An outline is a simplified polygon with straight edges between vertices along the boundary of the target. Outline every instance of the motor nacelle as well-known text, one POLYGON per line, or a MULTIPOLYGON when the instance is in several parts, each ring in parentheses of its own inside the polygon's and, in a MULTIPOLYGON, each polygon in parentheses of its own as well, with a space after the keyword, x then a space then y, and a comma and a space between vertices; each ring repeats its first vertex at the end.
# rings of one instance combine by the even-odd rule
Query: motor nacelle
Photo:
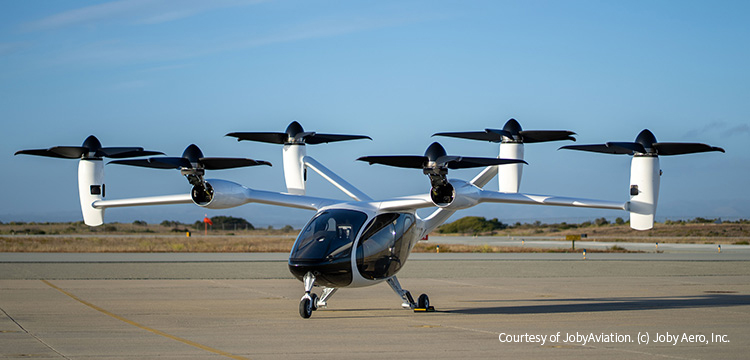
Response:
POLYGON ((470 183, 462 180, 454 179, 450 179, 444 185, 433 186, 430 192, 431 199, 435 205, 441 208, 451 210, 457 210, 471 207, 477 205, 481 196, 481 189, 470 183))
POLYGON ((449 183, 444 183, 446 184, 431 187, 430 196, 434 204, 440 207, 444 207, 450 205, 454 201, 455 197, 455 190, 453 186, 449 183))
POLYGON ((191 192, 192 200, 199 206, 212 209, 225 209, 243 205, 249 202, 248 195, 250 190, 244 186, 230 181, 214 179, 211 179, 204 182, 205 183, 195 185, 191 192))

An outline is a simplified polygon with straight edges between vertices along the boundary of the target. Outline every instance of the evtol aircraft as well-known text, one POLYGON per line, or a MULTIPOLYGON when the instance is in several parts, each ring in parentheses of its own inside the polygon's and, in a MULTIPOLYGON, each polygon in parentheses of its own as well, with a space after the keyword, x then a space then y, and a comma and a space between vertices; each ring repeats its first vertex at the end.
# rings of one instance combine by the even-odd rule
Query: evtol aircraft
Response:
POLYGON ((420 169, 430 179, 430 189, 427 193, 380 200, 373 199, 307 154, 307 145, 372 138, 361 135, 346 135, 306 132, 298 122, 292 122, 284 132, 235 132, 226 135, 241 141, 253 141, 283 145, 283 171, 288 192, 277 192, 253 189, 231 181, 205 178, 205 171, 272 164, 265 161, 242 158, 206 157, 196 145, 188 145, 181 157, 167 157, 161 152, 145 150, 140 147, 104 147, 92 134, 79 146, 57 146, 45 149, 22 150, 15 153, 22 154, 79 160, 78 179, 79 195, 84 223, 90 226, 103 225, 105 209, 119 207, 176 204, 192 204, 209 209, 226 209, 250 203, 258 203, 311 210, 316 212, 298 235, 289 256, 288 265, 290 272, 304 284, 304 293, 299 304, 299 314, 306 319, 317 309, 326 308, 331 297, 338 289, 364 287, 386 282, 400 298, 404 308, 419 311, 432 311, 428 295, 422 294, 416 300, 400 284, 396 275, 404 265, 417 241, 435 229, 457 211, 483 203, 507 203, 607 209, 629 211, 632 229, 647 230, 653 228, 661 175, 659 156, 716 151, 724 152, 723 148, 697 143, 660 143, 649 130, 643 130, 633 142, 608 142, 603 144, 562 146, 566 149, 632 156, 629 195, 629 201, 614 201, 519 193, 524 157, 524 144, 550 141, 575 140, 573 132, 562 130, 523 130, 517 120, 511 119, 502 128, 470 132, 442 132, 433 135, 499 143, 499 156, 488 158, 449 155, 439 143, 433 142, 421 156, 409 155, 366 156, 356 159, 371 164, 420 169), (192 186, 190 193, 173 195, 105 200, 104 157, 117 159, 108 163, 162 169, 179 169, 192 186), (345 201, 306 195, 307 170, 316 172, 352 199, 345 201), (484 168, 481 172, 469 181, 447 177, 449 169, 484 168), (499 192, 482 189, 497 175, 499 192), (416 211, 425 208, 435 209, 427 217, 420 217, 416 211), (321 287, 320 296, 314 292, 314 286, 321 287))

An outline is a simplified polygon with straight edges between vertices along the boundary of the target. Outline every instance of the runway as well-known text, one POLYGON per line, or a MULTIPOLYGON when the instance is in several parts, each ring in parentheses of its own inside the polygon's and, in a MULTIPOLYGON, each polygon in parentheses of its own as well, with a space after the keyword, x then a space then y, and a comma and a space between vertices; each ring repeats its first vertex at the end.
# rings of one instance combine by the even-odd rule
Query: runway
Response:
MULTIPOLYGON (((631 251, 669 253, 718 253, 718 252, 750 255, 750 246, 733 244, 699 243, 692 244, 663 242, 665 240, 642 238, 647 240, 642 242, 610 241, 606 238, 600 238, 596 240, 578 240, 573 244, 570 240, 564 240, 559 237, 511 236, 483 236, 479 237, 467 236, 431 236, 429 242, 438 244, 485 245, 502 247, 554 249, 569 249, 574 245, 576 249, 601 250, 606 250, 616 246, 631 251)), ((695 238, 700 241, 707 242, 712 238, 695 238)), ((746 238, 733 238, 732 241, 748 240, 746 238)))
POLYGON ((0 357, 47 359, 120 359, 129 358, 256 359, 302 357, 329 358, 581 358, 671 358, 684 359, 745 358, 750 348, 750 257, 743 254, 592 254, 584 261, 579 254, 414 254, 398 276, 403 286, 415 294, 428 293, 437 313, 416 313, 400 308, 400 301, 386 284, 360 289, 342 289, 329 301, 329 308, 316 311, 310 319, 300 319, 297 309, 303 286, 288 273, 284 254, 0 254, 0 357))

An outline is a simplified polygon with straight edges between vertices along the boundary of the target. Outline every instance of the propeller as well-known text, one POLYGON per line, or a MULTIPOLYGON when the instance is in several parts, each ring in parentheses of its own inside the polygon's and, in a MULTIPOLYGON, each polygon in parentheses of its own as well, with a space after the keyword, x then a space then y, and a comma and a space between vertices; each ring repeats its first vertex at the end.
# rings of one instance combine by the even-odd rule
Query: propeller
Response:
POLYGON ((406 168, 420 168, 426 171, 438 169, 458 169, 480 167, 498 165, 516 163, 527 163, 522 160, 474 157, 452 156, 447 155, 446 151, 441 144, 434 142, 426 150, 424 156, 395 155, 393 156, 367 156, 358 158, 357 160, 375 164, 406 168))
POLYGON ((226 136, 235 137, 240 141, 244 140, 278 144, 317 144, 342 141, 362 139, 368 139, 373 140, 369 136, 357 135, 324 134, 313 132, 305 132, 301 125, 297 121, 293 121, 283 133, 269 132, 235 132, 227 134, 226 136))
POLYGON ((113 158, 127 158, 154 155, 165 155, 162 152, 145 150, 141 147, 102 147, 101 143, 93 134, 86 138, 81 146, 57 146, 46 149, 34 149, 17 151, 15 155, 22 154, 57 158, 74 159, 100 159, 104 157, 113 158))
POLYGON ((118 164, 143 167, 163 169, 179 169, 192 185, 201 185, 205 187, 205 183, 203 176, 206 170, 217 170, 262 165, 272 166, 271 162, 242 158, 210 157, 205 157, 199 147, 192 143, 186 148, 181 157, 153 157, 146 159, 117 160, 109 162, 109 164, 118 164))
POLYGON ((633 142, 608 142, 604 144, 580 145, 574 145, 564 146, 559 149, 565 149, 594 152, 613 154, 638 155, 678 155, 705 152, 716 151, 725 152, 724 148, 716 147, 701 143, 658 142, 652 132, 647 129, 643 129, 633 142))
POLYGON ((445 132, 433 134, 433 136, 442 136, 484 141, 510 143, 533 143, 566 140, 576 140, 572 135, 577 134, 571 131, 559 130, 523 130, 517 120, 512 118, 507 121, 502 129, 485 129, 484 131, 472 132, 445 132))
POLYGON ((376 164, 405 168, 411 168, 422 169, 424 174, 429 175, 433 188, 435 188, 446 185, 447 181, 446 177, 448 169, 460 169, 519 163, 528 164, 522 160, 474 157, 452 156, 448 155, 443 146, 436 141, 428 147, 423 156, 396 155, 394 156, 367 156, 358 158, 357 160, 367 162, 371 165, 376 164))

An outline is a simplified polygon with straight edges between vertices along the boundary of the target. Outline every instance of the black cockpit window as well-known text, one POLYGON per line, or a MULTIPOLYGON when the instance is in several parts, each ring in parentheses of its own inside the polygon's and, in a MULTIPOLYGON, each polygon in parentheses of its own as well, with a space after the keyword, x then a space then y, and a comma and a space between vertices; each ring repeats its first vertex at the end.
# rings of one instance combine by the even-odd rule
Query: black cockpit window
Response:
POLYGON ((311 261, 332 260, 344 258, 348 258, 351 254, 352 243, 368 216, 362 212, 351 210, 335 209, 321 212, 314 217, 302 231, 298 237, 290 257, 295 260, 311 261))

